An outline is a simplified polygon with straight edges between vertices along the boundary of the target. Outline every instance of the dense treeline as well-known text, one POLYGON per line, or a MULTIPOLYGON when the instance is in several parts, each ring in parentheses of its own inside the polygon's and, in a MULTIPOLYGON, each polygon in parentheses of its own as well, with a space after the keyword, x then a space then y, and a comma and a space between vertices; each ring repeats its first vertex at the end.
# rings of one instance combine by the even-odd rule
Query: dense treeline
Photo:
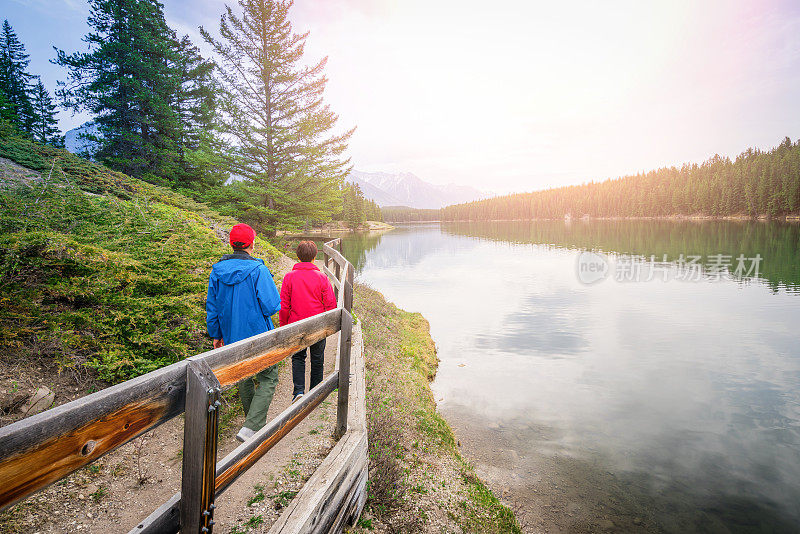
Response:
POLYGON ((431 222, 440 220, 441 214, 439 209, 419 209, 402 206, 388 206, 381 208, 382 215, 385 221, 391 223, 418 222, 431 222))
POLYGON ((356 228, 368 221, 383 221, 380 207, 373 200, 365 198, 358 184, 344 183, 342 191, 342 211, 333 216, 335 219, 345 221, 350 228, 356 228))
MULTIPOLYGON (((324 101, 326 58, 309 66, 304 56, 307 33, 295 34, 288 18, 292 0, 240 0, 238 13, 226 6, 216 36, 200 27, 201 34, 213 51, 213 57, 204 57, 188 36, 179 36, 166 22, 163 5, 157 0, 89 0, 88 34, 84 36, 86 51, 57 51, 52 63, 65 68, 66 77, 55 93, 64 109, 91 114, 93 127, 85 129, 79 140, 90 158, 113 169, 154 184, 168 186, 273 236, 278 229, 289 229, 327 221, 344 209, 355 221, 376 208, 362 199, 355 199, 343 182, 351 167, 344 153, 353 130, 340 131, 337 116, 324 101), (342 200, 350 195, 348 207, 342 200)), ((0 36, 0 118, 21 134, 39 142, 57 145, 63 142, 56 127, 55 106, 43 85, 26 70, 29 62, 23 46, 7 21, 0 36)))
POLYGON ((701 164, 686 164, 679 168, 671 167, 596 183, 564 187, 528 193, 514 194, 447 207, 441 210, 441 220, 516 220, 591 216, 596 217, 657 217, 698 215, 713 216, 783 216, 800 212, 800 141, 793 143, 788 137, 777 147, 768 151, 749 149, 733 160, 716 156, 701 164))
POLYGON ((57 126, 55 105, 40 79, 28 72, 29 57, 8 20, 4 20, 0 37, 0 119, 12 125, 14 131, 38 142, 55 146, 63 146, 63 139, 57 126))

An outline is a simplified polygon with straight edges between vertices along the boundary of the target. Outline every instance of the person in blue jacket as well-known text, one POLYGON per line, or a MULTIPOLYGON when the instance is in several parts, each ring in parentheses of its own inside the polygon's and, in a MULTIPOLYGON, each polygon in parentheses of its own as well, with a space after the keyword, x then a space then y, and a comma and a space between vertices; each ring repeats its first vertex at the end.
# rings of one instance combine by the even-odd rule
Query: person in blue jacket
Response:
MULTIPOLYGON (((281 309, 280 297, 271 273, 262 260, 252 257, 255 232, 248 224, 237 224, 231 230, 229 239, 234 253, 225 255, 213 266, 209 281, 206 305, 208 334, 213 339, 213 347, 216 348, 274 329, 270 317, 281 309)), ((239 393, 246 417, 244 424, 237 434, 236 439, 243 442, 250 438, 265 425, 267 414, 278 380, 278 365, 274 365, 238 383, 239 393)))

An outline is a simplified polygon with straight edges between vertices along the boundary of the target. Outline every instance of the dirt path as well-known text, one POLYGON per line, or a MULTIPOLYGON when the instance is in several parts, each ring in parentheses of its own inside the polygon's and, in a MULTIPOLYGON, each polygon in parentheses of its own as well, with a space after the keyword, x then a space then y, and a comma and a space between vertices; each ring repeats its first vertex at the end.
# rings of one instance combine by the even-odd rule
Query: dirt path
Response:
MULTIPOLYGON (((35 533, 78 532, 96 533, 127 532, 179 490, 183 440, 183 416, 170 421, 105 456, 93 464, 25 500, 0 516, 0 533, 35 533)), ((336 418, 336 397, 334 393, 228 489, 217 501, 217 533, 265 532, 305 481, 322 461, 334 443, 331 438, 336 418)), ((243 412, 233 391, 227 391, 220 421, 219 460, 240 444, 234 438, 244 419, 243 412)), ((80 395, 74 383, 63 377, 46 377, 47 370, 35 366, 28 369, 16 369, 12 375, 20 378, 17 383, 50 384, 58 405, 80 395)), ((290 405, 292 392, 290 359, 282 363, 279 382, 268 416, 268 421, 290 405)), ((325 375, 334 370, 338 334, 328 338, 325 355, 325 375)), ((14 381, 10 376, 0 377, 4 394, 14 381)), ((294 263, 283 257, 280 270, 285 273, 294 263)))

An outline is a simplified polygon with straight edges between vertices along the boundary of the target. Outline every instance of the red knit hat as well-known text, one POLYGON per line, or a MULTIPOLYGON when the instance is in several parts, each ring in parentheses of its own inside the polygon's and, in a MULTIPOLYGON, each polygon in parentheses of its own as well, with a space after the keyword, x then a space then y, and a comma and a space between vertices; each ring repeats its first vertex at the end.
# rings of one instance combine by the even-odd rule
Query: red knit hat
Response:
POLYGON ((256 234, 252 227, 246 224, 237 224, 231 228, 229 240, 232 247, 239 248, 246 248, 253 244, 256 234))

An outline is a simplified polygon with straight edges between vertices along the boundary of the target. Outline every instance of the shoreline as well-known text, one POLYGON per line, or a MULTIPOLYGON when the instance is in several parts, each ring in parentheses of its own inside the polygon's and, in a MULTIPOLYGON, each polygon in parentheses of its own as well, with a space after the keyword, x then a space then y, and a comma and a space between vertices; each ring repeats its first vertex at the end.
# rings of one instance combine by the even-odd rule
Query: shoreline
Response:
POLYGON ((511 508, 499 500, 460 451, 461 445, 451 427, 438 410, 430 385, 436 374, 438 360, 428 321, 421 314, 404 311, 385 299, 377 290, 358 284, 354 293, 354 312, 362 327, 367 374, 367 403, 370 456, 370 496, 362 519, 351 532, 428 532, 521 533, 523 528, 511 508))
POLYGON ((359 233, 391 231, 396 228, 388 223, 376 221, 367 221, 366 225, 361 225, 355 228, 339 224, 333 225, 327 225, 320 228, 312 228, 306 231, 298 232, 281 231, 277 232, 277 236, 285 238, 300 238, 308 236, 330 236, 333 234, 347 235, 359 233))
POLYGON ((387 221, 387 223, 400 225, 409 224, 438 223, 471 223, 494 222, 523 222, 546 221, 582 222, 597 221, 691 221, 695 222, 716 221, 766 222, 781 222, 800 223, 800 215, 790 215, 774 217, 763 215, 753 217, 745 215, 713 216, 699 215, 672 215, 670 216, 647 216, 625 217, 581 217, 547 218, 495 219, 469 219, 405 221, 387 221))

